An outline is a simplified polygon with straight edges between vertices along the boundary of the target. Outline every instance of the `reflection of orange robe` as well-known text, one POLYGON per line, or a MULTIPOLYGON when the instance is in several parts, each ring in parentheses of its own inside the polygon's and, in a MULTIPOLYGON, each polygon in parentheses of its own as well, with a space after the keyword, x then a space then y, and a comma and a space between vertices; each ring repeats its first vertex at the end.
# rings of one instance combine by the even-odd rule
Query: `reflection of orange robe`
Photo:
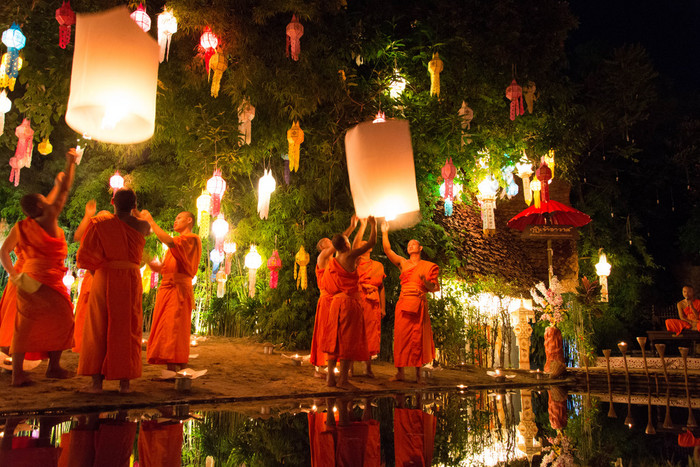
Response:
POLYGON ((51 446, 40 446, 40 440, 35 438, 26 436, 24 437, 13 437, 12 442, 12 449, 6 450, 0 450, 0 465, 4 466, 21 467, 57 466, 61 450, 62 449, 51 446))
POLYGON ((380 293, 383 288, 383 279, 386 277, 382 263, 361 257, 357 269, 359 276, 360 289, 363 297, 362 303, 366 334, 368 349, 370 355, 379 355, 381 335, 381 298, 380 293))
POLYGON ((58 467, 98 467, 102 466, 129 467, 135 438, 137 423, 108 420, 99 422, 99 426, 96 430, 73 429, 68 433, 61 436, 61 455, 58 461, 58 467))
POLYGON ((358 287, 358 272, 347 272, 335 258, 331 258, 328 266, 325 271, 322 281, 323 286, 329 294, 333 296, 330 307, 328 317, 324 331, 324 340, 321 350, 333 355, 342 360, 365 361, 369 360, 369 354, 367 348, 362 307, 360 303, 360 295, 358 287))
POLYGON ((394 408, 394 440, 395 462, 396 467, 413 466, 430 466, 432 462, 434 439, 436 431, 436 418, 432 415, 417 409, 408 409, 394 408))
POLYGON ((438 266, 430 262, 421 260, 415 264, 408 261, 402 261, 402 271, 400 276, 401 292, 395 310, 394 337, 394 367, 419 367, 432 361, 435 357, 435 351, 426 296, 427 290, 419 276, 423 275, 428 281, 436 283, 439 273, 438 266))
POLYGON ((145 241, 143 235, 111 214, 92 218, 77 253, 78 266, 95 272, 89 297, 88 310, 84 325, 83 340, 77 374, 84 375, 102 374, 107 379, 133 379, 141 376, 142 300, 142 288, 139 267, 145 241))
POLYGON ((311 459, 311 467, 335 467, 335 449, 337 436, 335 428, 326 426, 327 413, 312 411, 308 413, 309 436, 311 459))
POLYGON ((183 426, 180 422, 170 423, 159 423, 155 421, 141 421, 138 443, 139 467, 161 467, 180 466, 181 464, 183 437, 183 426))
MULTIPOLYGON (((685 329, 691 329, 691 324, 687 322, 680 319, 667 319, 665 322, 667 330, 673 332, 677 335, 681 333, 685 329)), ((685 317, 689 319, 692 318, 697 320, 698 318, 697 314, 700 313, 700 299, 695 299, 693 302, 693 307, 696 311, 695 313, 687 306, 683 311, 685 317)), ((700 331, 700 320, 696 326, 696 330, 700 331)))
POLYGON ((325 270, 316 265, 315 271, 320 294, 317 304, 310 355, 310 363, 315 366, 325 366, 327 363, 326 354, 321 349, 321 344, 324 340, 323 332, 324 332, 332 298, 323 287, 322 280, 325 270))
POLYGON ((364 459, 367 442, 368 430, 368 425, 364 422, 352 422, 346 425, 337 425, 336 465, 339 467, 364 466, 364 459))
POLYGON ((376 420, 369 420, 364 422, 367 426, 367 438, 364 450, 364 461, 363 466, 368 467, 379 467, 381 463, 380 428, 380 423, 376 420))
POLYGON ((147 346, 147 361, 151 364, 165 364, 169 363, 180 364, 187 363, 189 358, 191 322, 191 313, 194 306, 192 279, 197 274, 202 248, 201 241, 198 235, 190 233, 178 236, 173 238, 173 243, 166 252, 161 271, 162 279, 156 298, 153 314, 153 319, 147 346))
POLYGON ((64 265, 67 249, 63 231, 59 229, 59 237, 52 237, 34 220, 30 218, 18 222, 16 226, 19 235, 18 248, 22 251, 25 261, 22 272, 41 283, 41 287, 33 294, 17 289, 17 313, 15 321, 15 328, 10 351, 12 353, 61 351, 71 348, 73 341, 73 311, 70 297, 62 280, 66 270, 64 265))
POLYGON ((79 353, 82 347, 82 342, 85 319, 87 313, 90 291, 92 284, 93 276, 90 271, 86 271, 82 279, 80 290, 75 312, 75 318, 74 341, 73 352, 79 353))

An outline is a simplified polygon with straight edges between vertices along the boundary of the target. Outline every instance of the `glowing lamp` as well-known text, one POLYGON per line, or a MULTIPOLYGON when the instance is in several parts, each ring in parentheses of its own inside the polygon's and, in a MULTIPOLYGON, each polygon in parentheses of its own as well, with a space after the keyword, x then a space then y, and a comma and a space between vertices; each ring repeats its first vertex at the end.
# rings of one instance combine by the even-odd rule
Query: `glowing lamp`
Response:
POLYGON ((223 246, 223 240, 229 230, 229 224, 224 218, 223 214, 219 214, 216 219, 212 223, 211 230, 214 235, 216 242, 217 249, 221 249, 223 246))
POLYGON ((50 144, 49 138, 44 138, 38 146, 38 150, 40 154, 45 155, 47 155, 51 153, 53 148, 51 142, 50 144))
POLYGON ((294 121, 291 127, 287 132, 288 150, 291 171, 295 172, 299 169, 300 153, 300 146, 304 141, 304 133, 298 121, 294 121))
POLYGON ((438 52, 434 52, 433 56, 428 65, 428 69, 430 76, 431 80, 430 95, 439 97, 440 93, 440 74, 443 70, 443 63, 439 56, 438 52))
POLYGON ((56 19, 59 24, 59 44, 60 48, 65 49, 70 41, 71 33, 71 27, 76 23, 76 17, 75 13, 70 6, 70 2, 64 0, 61 7, 56 10, 55 15, 56 19))
POLYGON ((216 53, 216 48, 218 47, 219 43, 218 37, 211 31, 210 27, 206 26, 203 33, 200 37, 200 45, 204 51, 204 57, 207 74, 209 73, 209 65, 211 57, 216 53))
POLYGON ((142 142, 152 137, 155 126, 155 111, 159 47, 155 40, 141 30, 130 17, 126 7, 122 6, 102 12, 77 15, 75 48, 73 60, 69 98, 65 118, 68 125, 78 133, 88 135, 93 139, 107 143, 130 144, 142 142))
POLYGON ((12 103, 8 97, 5 90, 0 91, 0 134, 3 134, 4 128, 5 114, 11 110, 12 103))
POLYGON ((361 218, 372 216, 393 219, 392 229, 408 227, 416 224, 420 217, 418 197, 415 181, 415 172, 409 125, 407 120, 389 120, 380 124, 374 124, 370 122, 363 122, 350 129, 346 134, 345 143, 349 180, 356 214, 361 218))
POLYGON ((532 169, 532 165, 530 161, 524 156, 523 156, 518 163, 515 164, 516 172, 518 176, 522 179, 523 187, 523 193, 526 204, 531 204, 532 200, 532 192, 530 188, 530 177, 533 173, 532 169))
POLYGON ((221 174, 221 170, 217 169, 214 172, 212 177, 207 181, 206 188, 211 196, 211 214, 216 217, 220 211, 220 202, 226 190, 227 185, 221 174))
POLYGON ((205 213, 209 214, 209 211, 211 207, 211 196, 206 191, 202 191, 202 194, 197 198, 196 203, 198 216, 197 217, 197 224, 200 225, 200 230, 202 225, 203 215, 205 213))
POLYGON ((235 242, 227 241, 223 245, 223 250, 225 255, 226 263, 225 270, 226 268, 226 274, 230 274, 231 268, 232 255, 236 252, 237 246, 235 242))
POLYGON ((270 271, 270 278, 269 285, 271 289, 277 288, 278 284, 279 276, 279 270, 281 269, 282 265, 281 259, 277 250, 274 250, 267 263, 267 266, 270 271))
POLYGON ((251 245, 249 253, 245 257, 245 266, 249 271, 248 275, 249 277, 248 289, 250 298, 254 297, 255 293, 255 288, 256 274, 257 270, 262 264, 262 259, 255 245, 251 245))
POLYGON ((386 122, 386 119, 385 114, 386 113, 379 111, 376 116, 372 123, 382 123, 386 122))
POLYGON ((601 302, 608 302, 608 287, 607 278, 610 274, 611 270, 611 265, 607 261, 606 255, 601 251, 599 255, 599 261, 595 266, 597 275, 599 276, 599 280, 601 287, 601 302))
POLYGON ((210 253, 209 258, 211 262, 217 265, 221 263, 224 259, 224 254, 220 251, 217 249, 212 249, 210 253))
POLYGON ((139 4, 139 5, 135 11, 131 13, 130 17, 144 32, 148 32, 151 28, 151 20, 147 13, 143 4, 139 4))
POLYGON ((478 186, 479 194, 479 198, 482 204, 482 218, 483 232, 486 237, 494 233, 496 229, 495 220, 496 198, 496 194, 498 187, 498 182, 490 175, 480 182, 478 186))
POLYGON ((265 170, 264 175, 259 179, 258 196, 258 205, 257 210, 261 219, 268 219, 270 198, 276 187, 276 182, 274 178, 271 174, 271 170, 265 170))
POLYGON ((124 179, 117 170, 114 175, 110 177, 109 184, 111 189, 115 192, 124 187, 124 179))
POLYGON ((389 94, 392 99, 398 99, 404 91, 406 87, 407 83, 406 79, 402 77, 399 73, 399 71, 395 69, 391 82, 389 84, 389 94))
POLYGON ((166 8, 162 13, 158 14, 157 18, 158 32, 158 41, 160 52, 159 60, 161 63, 168 58, 171 40, 172 35, 177 32, 177 20, 173 14, 172 11, 166 8))
POLYGON ((440 193, 445 201, 445 216, 452 216, 453 184, 453 180, 456 175, 456 168, 453 163, 451 158, 448 158, 441 170, 441 174, 444 180, 444 193, 440 193))

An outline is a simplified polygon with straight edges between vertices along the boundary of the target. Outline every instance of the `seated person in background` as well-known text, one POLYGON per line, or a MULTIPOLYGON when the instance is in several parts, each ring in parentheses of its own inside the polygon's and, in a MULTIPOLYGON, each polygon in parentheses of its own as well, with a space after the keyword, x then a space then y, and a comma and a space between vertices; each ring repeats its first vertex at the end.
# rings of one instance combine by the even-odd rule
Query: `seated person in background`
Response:
POLYGON ((682 290, 684 300, 679 301, 677 304, 679 319, 670 319, 666 320, 666 330, 674 332, 677 336, 685 329, 700 330, 699 324, 700 308, 700 299, 694 298, 694 290, 692 286, 684 286, 682 290))

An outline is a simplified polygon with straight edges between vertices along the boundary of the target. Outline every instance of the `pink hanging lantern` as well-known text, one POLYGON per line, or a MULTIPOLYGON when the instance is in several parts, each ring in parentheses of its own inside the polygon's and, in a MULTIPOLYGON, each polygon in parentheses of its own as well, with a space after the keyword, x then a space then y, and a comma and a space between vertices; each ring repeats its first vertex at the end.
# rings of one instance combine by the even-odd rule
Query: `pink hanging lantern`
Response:
POLYGON ((541 166, 537 169, 535 174, 537 178, 541 183, 541 189, 540 196, 542 202, 546 202, 550 200, 549 195, 549 182, 552 178, 552 170, 548 166, 546 162, 542 162, 541 166))
POLYGON ((271 289, 277 288, 278 284, 279 276, 279 270, 281 269, 282 265, 281 259, 277 250, 274 250, 267 263, 267 266, 270 271, 270 278, 269 285, 271 289))
POLYGON ((212 32, 210 27, 206 26, 204 31, 200 38, 200 45, 204 51, 205 66, 208 75, 209 72, 209 63, 211 58, 216 52, 216 48, 218 47, 219 43, 218 37, 212 32))
POLYGON ((64 1, 61 7, 57 9, 55 15, 56 19, 59 24, 59 44, 60 48, 65 49, 70 42, 71 34, 71 27, 76 23, 76 16, 70 5, 70 1, 64 1))
POLYGON ((220 213, 220 203, 226 189, 226 181, 222 178, 220 169, 216 169, 214 172, 212 177, 207 181, 206 188, 211 196, 211 215, 215 217, 220 213))
POLYGON ((520 116, 524 115, 523 95, 522 91, 522 87, 518 85, 514 78, 511 83, 507 88, 505 94, 507 98, 511 101, 510 108, 510 118, 513 122, 515 120, 516 116, 520 116))
POLYGON ((143 4, 140 4, 134 12, 132 12, 130 16, 136 23, 144 32, 148 32, 151 27, 151 20, 147 13, 143 4))
POLYGON ((456 174, 456 168, 451 158, 448 158, 441 170, 441 174, 444 180, 445 185, 443 198, 445 203, 444 209, 446 217, 452 214, 452 201, 454 196, 453 189, 453 181, 456 174))
POLYGON ((33 140, 34 130, 31 129, 30 120, 24 119, 22 123, 16 129, 15 133, 18 138, 18 141, 14 157, 10 158, 9 163, 11 167, 10 182, 14 182, 14 186, 18 186, 20 177, 20 170, 23 168, 29 168, 31 165, 33 146, 33 140))
POLYGON ((286 28, 286 56, 291 58, 295 61, 299 61, 300 45, 300 38, 303 36, 304 28, 298 20, 295 14, 286 28))

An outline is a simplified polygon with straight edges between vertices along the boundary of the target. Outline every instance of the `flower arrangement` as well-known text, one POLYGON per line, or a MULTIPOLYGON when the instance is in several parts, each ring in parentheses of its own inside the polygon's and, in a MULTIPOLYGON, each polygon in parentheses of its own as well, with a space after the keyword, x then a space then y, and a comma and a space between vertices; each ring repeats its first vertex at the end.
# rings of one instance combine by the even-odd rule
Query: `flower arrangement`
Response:
POLYGON ((548 321, 551 325, 556 326, 564 321, 567 317, 567 312, 563 305, 564 301, 561 293, 562 287, 556 276, 553 276, 549 288, 546 288, 543 282, 538 283, 530 292, 533 299, 537 305, 537 309, 539 315, 538 319, 544 321, 548 321))
POLYGON ((551 445, 544 448, 544 450, 549 452, 542 458, 541 465, 543 467, 551 466, 554 467, 563 467, 574 466, 574 462, 573 449, 571 445, 570 440, 565 434, 558 430, 556 438, 547 438, 551 445))

